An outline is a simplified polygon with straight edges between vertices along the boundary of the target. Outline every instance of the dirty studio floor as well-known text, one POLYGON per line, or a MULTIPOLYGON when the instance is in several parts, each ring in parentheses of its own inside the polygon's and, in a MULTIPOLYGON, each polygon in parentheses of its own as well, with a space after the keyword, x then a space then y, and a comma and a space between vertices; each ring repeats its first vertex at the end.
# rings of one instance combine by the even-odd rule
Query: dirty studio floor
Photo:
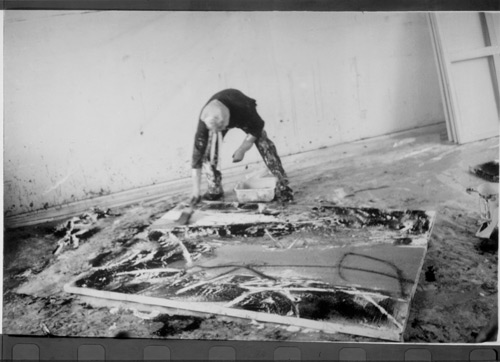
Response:
MULTIPOLYGON (((313 205, 327 202, 342 206, 367 207, 386 209, 435 210, 437 215, 418 286, 411 305, 411 310, 404 336, 405 342, 473 342, 481 328, 487 324, 497 307, 497 243, 476 238, 481 206, 477 194, 466 194, 466 187, 476 187, 484 181, 469 172, 469 167, 498 158, 498 137, 463 145, 446 142, 444 126, 438 125, 408 132, 318 150, 282 158, 295 194, 295 202, 281 209, 282 215, 306 213, 313 205)), ((349 336, 221 317, 217 317, 94 299, 63 293, 62 286, 91 267, 89 262, 104 251, 118 248, 144 231, 154 221, 174 206, 168 199, 112 209, 113 216, 100 219, 95 230, 84 237, 77 249, 68 248, 58 255, 52 255, 59 237, 54 234, 55 227, 63 220, 37 225, 6 229, 4 235, 4 287, 3 334, 43 335, 45 330, 56 336, 155 338, 322 341, 371 341, 367 338, 349 336)), ((235 200, 235 195, 230 193, 226 200, 235 200)), ((234 185, 227 183, 225 189, 230 191, 234 185)), ((279 210, 282 205, 271 205, 279 210)))

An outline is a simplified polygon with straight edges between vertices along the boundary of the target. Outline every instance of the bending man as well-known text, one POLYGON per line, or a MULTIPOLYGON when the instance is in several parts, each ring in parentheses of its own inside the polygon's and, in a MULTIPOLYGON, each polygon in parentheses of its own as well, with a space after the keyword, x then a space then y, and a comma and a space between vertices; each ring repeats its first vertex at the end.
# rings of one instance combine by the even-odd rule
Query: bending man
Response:
POLYGON ((288 186, 288 180, 273 142, 268 138, 264 128, 264 122, 256 111, 256 101, 235 89, 227 89, 214 94, 205 105, 201 112, 195 137, 192 161, 192 177, 193 183, 192 202, 197 203, 201 198, 200 188, 202 167, 207 176, 208 192, 202 196, 207 200, 219 200, 223 198, 222 178, 219 166, 220 148, 223 138, 230 128, 239 128, 245 132, 246 136, 243 142, 233 155, 233 163, 242 161, 247 151, 255 144, 265 163, 268 168, 278 181, 276 192, 276 199, 280 201, 293 201, 293 192, 288 186))

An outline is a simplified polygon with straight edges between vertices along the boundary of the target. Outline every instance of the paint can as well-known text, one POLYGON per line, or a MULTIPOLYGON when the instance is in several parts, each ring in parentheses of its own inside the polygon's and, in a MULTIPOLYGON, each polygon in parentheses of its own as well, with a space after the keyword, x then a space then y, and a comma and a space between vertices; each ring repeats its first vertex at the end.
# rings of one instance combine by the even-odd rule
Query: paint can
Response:
POLYGON ((481 224, 476 234, 477 237, 484 238, 490 238, 493 232, 498 225, 498 217, 499 201, 498 196, 499 192, 497 183, 484 183, 475 188, 468 188, 467 193, 477 192, 480 198, 480 206, 481 224))

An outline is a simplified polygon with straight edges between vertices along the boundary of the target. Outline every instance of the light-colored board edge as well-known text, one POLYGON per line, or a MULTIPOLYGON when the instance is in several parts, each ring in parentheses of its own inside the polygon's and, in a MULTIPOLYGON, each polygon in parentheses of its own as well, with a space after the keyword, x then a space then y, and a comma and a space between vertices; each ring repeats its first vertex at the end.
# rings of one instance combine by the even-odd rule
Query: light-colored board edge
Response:
POLYGON ((451 107, 450 107, 453 114, 453 127, 455 131, 455 139, 457 143, 464 143, 469 141, 465 138, 468 136, 463 134, 461 126, 462 122, 462 118, 460 112, 460 103, 458 102, 457 95, 453 80, 453 72, 452 65, 449 58, 448 53, 446 49, 445 40, 442 35, 439 23, 439 14, 432 14, 435 20, 434 24, 436 32, 436 36, 438 40, 439 44, 439 48, 441 51, 443 62, 443 67, 448 90, 451 107))
POLYGON ((245 319, 268 323, 278 324, 322 331, 329 333, 340 333, 391 341, 401 341, 403 331, 395 326, 394 329, 386 328, 376 328, 366 325, 362 326, 358 324, 347 324, 312 320, 272 314, 225 307, 212 303, 206 303, 179 301, 133 294, 128 294, 77 287, 72 282, 64 285, 64 291, 68 293, 103 299, 135 303, 144 305, 157 306, 190 311, 212 315, 218 315, 245 319))
POLYGON ((427 19, 431 40, 436 68, 438 76, 438 82, 440 90, 445 117, 448 141, 454 142, 451 126, 452 121, 451 118, 448 101, 446 98, 444 78, 440 56, 439 51, 437 48, 437 42, 434 29, 433 20, 430 13, 428 14, 427 19))
POLYGON ((451 125, 453 134, 454 142, 459 143, 461 136, 459 126, 460 114, 455 91, 452 79, 452 75, 451 64, 448 59, 439 23, 439 19, 438 14, 433 14, 434 18, 434 27, 436 32, 436 36, 438 47, 439 53, 441 58, 445 84, 445 89, 447 96, 452 121, 451 125))
POLYGON ((488 46, 483 48, 471 49, 456 51, 449 54, 450 62, 453 63, 472 60, 481 58, 498 55, 500 54, 500 46, 488 46))
MULTIPOLYGON (((446 48, 445 41, 441 33, 438 19, 440 15, 436 14, 432 14, 435 20, 434 24, 438 40, 439 40, 442 52, 447 83, 447 88, 449 89, 450 101, 452 106, 451 108, 454 113, 454 126, 456 133, 456 137, 457 143, 462 144, 498 136, 498 129, 496 134, 492 134, 491 129, 482 131, 472 134, 469 132, 464 132, 463 128, 464 120, 461 115, 460 108, 461 104, 458 100, 457 90, 454 84, 453 71, 455 66, 450 62, 450 55, 446 48)), ((476 62, 478 58, 470 60, 476 62)), ((482 13, 475 14, 480 17, 482 13)))
POLYGON ((410 301, 407 306, 406 315, 404 315, 402 319, 403 321, 403 331, 406 330, 407 325, 409 317, 411 300, 412 301, 416 292, 419 282, 425 260, 428 248, 428 244, 432 236, 432 232, 434 228, 437 213, 434 211, 427 211, 426 213, 430 218, 430 223, 428 232, 427 237, 427 242, 425 246, 422 246, 425 248, 424 255, 421 259, 417 272, 415 276, 415 280, 412 288, 410 292, 409 301, 410 301))
POLYGON ((453 106, 450 96, 450 92, 448 78, 448 74, 443 57, 443 51, 437 27, 437 15, 433 13, 429 13, 428 16, 429 25, 431 32, 431 40, 432 40, 435 57, 437 64, 440 81, 439 83, 445 112, 446 123, 448 132, 448 139, 452 142, 457 142, 457 137, 456 133, 453 106))
MULTIPOLYGON (((488 36, 490 45, 500 49, 500 40, 497 35, 496 30, 495 22, 497 21, 494 16, 490 13, 484 13, 484 19, 486 23, 486 28, 488 32, 488 36)), ((493 71, 495 75, 493 78, 494 80, 495 92, 497 104, 497 108, 500 115, 500 51, 492 57, 493 63, 493 71)), ((500 23, 499 26, 500 29, 500 23)))

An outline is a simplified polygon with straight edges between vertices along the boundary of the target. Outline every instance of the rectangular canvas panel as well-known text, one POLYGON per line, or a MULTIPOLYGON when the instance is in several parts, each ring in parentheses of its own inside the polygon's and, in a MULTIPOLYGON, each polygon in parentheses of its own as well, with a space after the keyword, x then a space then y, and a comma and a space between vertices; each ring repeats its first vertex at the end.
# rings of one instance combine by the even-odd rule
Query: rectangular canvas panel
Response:
POLYGON ((458 121, 461 142, 466 142, 498 136, 499 132, 499 116, 497 104, 495 97, 495 85, 493 81, 490 65, 490 60, 485 57, 461 62, 453 63, 452 67, 452 71, 460 117, 458 121))
POLYGON ((465 14, 432 14, 430 24, 438 62, 441 66, 439 70, 441 81, 444 108, 447 115, 449 138, 459 143, 465 143, 498 136, 500 119, 500 102, 499 98, 497 64, 500 51, 497 43, 496 28, 500 18, 498 14, 463 13, 465 14))
POLYGON ((118 300, 204 313, 314 329, 332 333, 343 333, 386 340, 400 341, 408 315, 410 303, 418 281, 434 219, 434 213, 421 211, 385 211, 376 209, 348 208, 320 206, 314 209, 307 219, 284 220, 277 217, 248 212, 231 213, 216 211, 202 211, 193 213, 193 223, 187 226, 180 226, 168 221, 168 213, 151 226, 148 232, 149 242, 130 248, 124 253, 106 255, 96 261, 93 268, 65 286, 67 292, 106 299, 118 300))

